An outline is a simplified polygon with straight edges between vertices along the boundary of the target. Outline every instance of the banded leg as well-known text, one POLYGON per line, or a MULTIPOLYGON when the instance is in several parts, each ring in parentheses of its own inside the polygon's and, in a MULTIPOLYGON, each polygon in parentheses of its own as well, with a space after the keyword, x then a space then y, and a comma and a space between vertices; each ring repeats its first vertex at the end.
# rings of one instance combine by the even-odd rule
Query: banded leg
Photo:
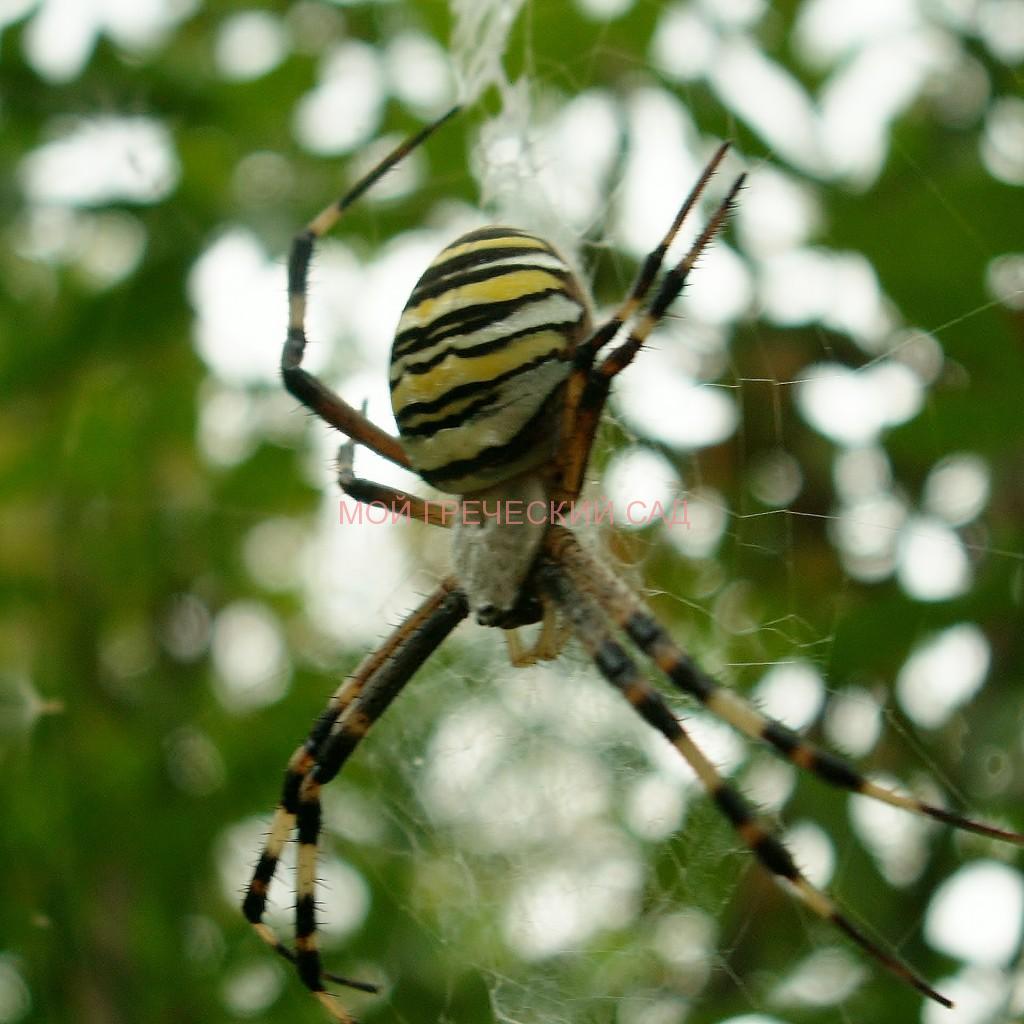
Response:
POLYGON ((320 788, 336 776, 359 743, 422 664, 468 613, 467 599, 453 580, 448 580, 416 611, 414 624, 409 620, 400 627, 401 642, 393 645, 359 692, 336 718, 319 745, 313 765, 308 768, 299 785, 296 815, 299 843, 296 874, 296 950, 294 957, 299 976, 337 1022, 352 1024, 353 1019, 325 988, 324 981, 331 978, 322 971, 316 935, 315 889, 318 846, 321 827, 320 788))
MULTIPOLYGON (((316 721, 305 743, 294 752, 286 769, 281 801, 274 814, 269 833, 243 901, 243 913, 253 926, 259 936, 284 958, 294 963, 296 956, 263 920, 269 887, 286 843, 295 825, 302 784, 319 759, 322 749, 341 716, 385 666, 392 662, 403 647, 414 643, 418 632, 437 616, 455 587, 454 580, 447 580, 395 629, 381 647, 363 660, 351 677, 340 686, 316 721)), ((330 980, 367 991, 374 991, 376 987, 331 975, 330 980)))
POLYGON ((555 555, 576 584, 591 591, 604 611, 658 667, 676 688, 694 697, 716 716, 751 738, 765 743, 791 763, 812 773, 829 785, 860 794, 917 814, 929 817, 959 829, 1024 846, 1024 835, 979 822, 872 782, 846 761, 802 737, 779 722, 764 715, 740 696, 707 675, 691 657, 684 653, 636 595, 596 559, 588 555, 569 531, 555 527, 549 541, 555 555))
POLYGON ((589 366, 602 347, 614 338, 627 320, 635 314, 650 290, 664 261, 668 250, 674 241, 682 225, 693 209, 730 148, 731 143, 727 141, 720 144, 706 165, 697 181, 683 202, 667 232, 658 244, 646 257, 625 301, 576 351, 578 361, 586 360, 589 366))
MULTIPOLYGON (((660 254, 652 267, 646 263, 628 300, 621 308, 637 318, 628 336, 593 368, 591 364, 599 348, 612 339, 626 321, 613 317, 592 336, 598 344, 585 343, 568 384, 566 418, 562 421, 567 454, 562 459, 561 480, 565 499, 575 498, 581 489, 587 461, 613 378, 628 366, 684 287, 690 272, 703 252, 725 224, 732 206, 745 180, 745 175, 739 175, 703 230, 680 261, 668 270, 646 309, 638 313, 640 303, 652 285, 667 246, 664 241, 651 255, 660 254)), ((686 214, 690 211, 726 152, 728 146, 724 144, 716 153, 683 206, 666 239, 670 242, 686 214)))
POLYGON ((612 637, 599 604, 556 562, 546 558, 538 568, 537 579, 541 587, 557 602, 601 673, 625 698, 645 721, 660 732, 692 768, 705 789, 744 843, 764 866, 816 915, 832 923, 881 965, 925 995, 944 1006, 949 1007, 953 1004, 898 957, 882 949, 848 918, 827 894, 813 885, 798 868, 786 847, 759 821, 742 795, 727 783, 693 741, 662 698, 649 684, 622 646, 612 637))
POLYGON ((699 258, 724 225, 746 178, 744 173, 737 178, 701 233, 681 261, 669 270, 648 307, 642 314, 626 340, 601 361, 597 368, 598 376, 609 380, 623 370, 633 359, 655 326, 660 322, 669 307, 681 293, 689 275, 699 258))
POLYGON ((427 501, 405 491, 355 476, 354 469, 354 443, 348 441, 339 447, 337 462, 337 480, 342 491, 360 503, 381 505, 390 510, 408 508, 408 518, 434 526, 449 527, 454 517, 446 515, 446 510, 454 507, 450 501, 447 505, 436 501, 427 501))
POLYGON ((305 319, 308 271, 315 242, 335 226, 345 211, 367 190, 458 111, 457 107, 403 142, 338 200, 322 211, 293 239, 288 262, 288 286, 289 312, 288 331, 281 358, 281 372, 286 387, 293 396, 332 426, 398 465, 409 467, 409 459, 399 441, 372 423, 320 381, 300 367, 306 344, 305 319))
MULTIPOLYGON (((258 935, 283 958, 294 964, 295 955, 263 920, 270 884, 295 823, 300 785, 314 763, 316 754, 331 727, 342 712, 360 692, 366 680, 379 664, 386 647, 364 660, 355 673, 338 688, 319 717, 304 744, 295 750, 287 765, 280 804, 275 810, 269 831, 242 904, 243 913, 258 935)), ((330 979, 337 983, 365 991, 376 992, 376 986, 335 975, 330 979)))

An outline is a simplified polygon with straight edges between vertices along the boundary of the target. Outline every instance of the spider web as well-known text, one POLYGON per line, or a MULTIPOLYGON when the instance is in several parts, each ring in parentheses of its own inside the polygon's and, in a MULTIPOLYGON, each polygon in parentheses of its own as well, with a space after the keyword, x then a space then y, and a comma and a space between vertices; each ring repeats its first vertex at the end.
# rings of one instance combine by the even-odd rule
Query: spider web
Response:
MULTIPOLYGON (((901 387, 916 375, 917 401, 926 405, 937 386, 943 334, 956 324, 910 324, 892 305, 866 259, 837 245, 789 271, 831 275, 836 295, 852 295, 848 308, 775 309, 777 324, 810 324, 810 367, 754 376, 726 351, 725 332, 746 303, 693 296, 645 354, 657 368, 631 367, 614 412, 602 484, 620 505, 641 487, 646 498, 683 486, 691 502, 695 524, 685 536, 618 537, 609 554, 642 586, 700 659, 798 727, 816 723, 832 744, 862 756, 880 744, 901 746, 911 774, 890 778, 936 796, 936 780, 964 806, 971 794, 917 735, 913 697, 897 707, 882 676, 857 669, 833 678, 849 590, 896 576, 915 598, 933 602, 946 581, 929 581, 913 548, 915 533, 933 541, 933 556, 956 558, 956 549, 1019 565, 1020 555, 981 542, 958 513, 941 514, 941 474, 968 471, 948 499, 970 493, 969 461, 935 462, 932 478, 912 489, 888 467, 882 432, 916 415, 901 387), (761 505, 723 492, 695 442, 683 459, 663 440, 667 402, 700 401, 706 431, 730 431, 761 505), (786 508, 803 472, 795 430, 818 432, 847 451, 835 458, 840 494, 825 513, 786 508), (802 583, 810 559, 800 549, 810 531, 833 546, 839 590, 832 621, 807 614, 802 583), (657 376, 673 370, 725 393, 724 403, 657 386, 657 376), (793 609, 765 616, 756 587, 767 573, 778 607, 793 609), (860 403, 852 422, 822 412, 830 401, 860 403), (901 516, 887 518, 885 497, 903 505, 901 516), (698 566, 680 573, 674 560, 689 556, 698 566), (848 382, 834 363, 850 366, 848 382)), ((689 777, 621 708, 583 661, 513 674, 482 641, 461 657, 484 660, 481 670, 454 663, 444 673, 445 706, 410 781, 430 822, 428 838, 415 811, 393 811, 393 820, 447 897, 427 913, 418 903, 404 908, 421 923, 429 916, 434 941, 480 951, 475 963, 497 1020, 721 1020, 741 1012, 827 1011, 852 1020, 842 1001, 874 970, 772 891, 689 777), (791 933, 790 956, 764 977, 741 966, 745 949, 781 932, 791 933)), ((588 81, 602 54, 591 54, 555 71, 535 66, 529 4, 524 13, 522 77, 511 81, 502 61, 515 20, 509 5, 454 5, 453 53, 468 101, 494 91, 500 108, 478 131, 473 164, 485 210, 549 236, 620 296, 630 277, 621 257, 607 259, 607 246, 640 257, 701 163, 701 134, 683 109, 657 92, 617 106, 591 94, 575 100, 549 94, 548 79, 588 81), (693 156, 667 168, 644 137, 667 126, 693 156), (574 118, 607 131, 573 163, 574 118)), ((871 871, 901 889, 918 879, 930 860, 934 830, 917 822, 856 811, 852 831, 868 871, 809 818, 826 800, 816 793, 785 816, 789 840, 813 878, 854 894, 871 871)), ((722 728, 681 707, 704 748, 772 815, 791 802, 793 774, 763 753, 747 750, 722 728)), ((822 173, 817 161, 779 137, 753 160, 754 178, 794 215, 815 218, 813 198, 777 166, 822 173)), ((896 665, 907 669, 916 648, 942 653, 971 675, 971 658, 922 611, 896 665)), ((720 242, 701 266, 693 291, 743 292, 729 244, 720 242)), ((952 982, 976 1013, 997 1012, 1007 984, 970 967, 952 982)), ((920 903, 886 937, 899 947, 921 930, 925 907, 920 903)), ((950 717, 968 697, 936 687, 931 704, 950 717)), ((737 214, 738 229, 749 241, 766 209, 737 214)), ((846 171, 847 184, 861 188, 872 169, 853 163, 846 171)), ((988 304, 962 310, 960 323, 985 314, 988 304)), ((952 225, 960 221, 954 203, 942 200, 952 225)), ((753 344, 771 346, 776 336, 766 330, 753 344)), ((871 902, 853 908, 871 919, 871 902)))
MULTIPOLYGON (((463 101, 490 112, 472 127, 471 170, 486 214, 543 233, 579 264, 604 309, 626 292, 636 260, 655 242, 718 137, 737 136, 750 145, 718 175, 726 183, 741 166, 752 171, 730 234, 703 259, 688 294, 621 382, 597 462, 595 494, 623 511, 628 500, 686 495, 693 525, 597 533, 588 539, 647 595, 679 640, 706 666, 781 717, 931 797, 944 793, 982 815, 1007 792, 1013 770, 985 767, 1006 744, 1006 734, 959 711, 981 688, 992 646, 968 605, 951 605, 994 565, 989 623, 999 630, 1020 591, 1021 554, 994 541, 984 525, 990 493, 1005 485, 994 466, 962 452, 941 411, 951 389, 976 387, 969 368, 942 351, 959 327, 1020 303, 1015 273, 979 227, 968 234, 1002 282, 994 299, 959 305, 954 316, 915 321, 837 226, 822 224, 824 190, 837 189, 843 216, 886 216, 866 195, 880 170, 841 149, 796 138, 731 92, 724 70, 686 68, 679 33, 717 33, 732 44, 726 55, 742 71, 760 15, 650 5, 647 51, 663 77, 647 78, 637 52, 619 49, 612 20, 589 48, 554 59, 541 38, 551 26, 543 4, 453 2, 452 56, 463 101), (632 62, 638 85, 621 93, 592 86, 611 61, 632 62), (967 565, 967 583, 928 575, 928 559, 967 565), (889 451, 888 432, 915 423, 902 450, 889 451), (886 616, 904 616, 899 636, 878 625, 886 616)), ((327 795, 328 829, 341 840, 335 851, 408 928, 400 949, 371 935, 345 973, 386 976, 393 984, 387 1012, 404 1021, 478 1019, 483 1010, 507 1022, 604 1020, 643 1024, 683 1021, 860 1019, 861 1008, 909 998, 825 927, 811 921, 767 881, 674 756, 629 715, 580 654, 569 654, 555 666, 511 671, 496 638, 467 627, 445 648, 327 795), (845 1003, 862 988, 878 1002, 845 1003)), ((892 944, 921 964, 930 872, 949 876, 965 858, 1004 855, 983 843, 959 842, 959 859, 935 830, 915 821, 866 811, 806 780, 679 701, 674 704, 703 748, 772 818, 777 814, 801 863, 892 944)), ((946 193, 887 124, 880 153, 901 161, 915 190, 934 193, 941 228, 952 238, 969 218, 960 195, 946 193)), ((974 965, 946 986, 976 1013, 961 1020, 997 1020, 1009 1001, 1007 976, 974 965)), ((324 921, 341 916, 357 887, 328 860, 324 921)), ((388 575, 397 582, 425 552, 411 539, 388 575)), ((408 605, 409 590, 394 582, 393 612, 408 605)))
MULTIPOLYGON (((423 266, 459 232, 499 218, 540 231, 574 259, 604 310, 618 300, 718 139, 738 140, 708 197, 712 203, 741 168, 751 173, 731 226, 699 266, 686 295, 619 384, 593 469, 594 495, 622 503, 685 495, 693 526, 590 530, 586 538, 646 595, 681 644, 743 693, 877 773, 993 820, 1020 819, 1022 642, 1021 288, 1021 0, 671 0, 462 0, 295 0, 286 4, 5 2, 0 17, 11 81, 1 107, 11 164, 2 292, 13 344, 4 346, 3 658, 0 699, 8 897, 0 924, 0 1018, 323 1022, 322 1011, 237 914, 284 764, 333 685, 448 568, 446 543, 416 524, 339 529, 334 434, 304 417, 279 383, 287 310, 284 254, 293 231, 403 135, 455 101, 454 63, 467 110, 361 200, 313 261, 307 366, 388 427, 387 352, 399 309, 423 266)), ((959 1024, 1021 1019, 1020 876, 1010 850, 863 807, 791 771, 673 698, 709 756, 782 826, 801 863, 962 1006, 955 1015, 926 1008, 771 885, 695 785, 576 653, 541 669, 510 671, 498 636, 467 624, 429 664, 327 793, 320 918, 327 968, 382 982, 380 998, 345 995, 361 1021, 612 1021, 633 1024, 889 1021, 959 1024)), ((274 927, 290 938, 294 901, 283 870, 272 894, 274 927)), ((359 453, 364 475, 419 490, 419 483, 359 453)))

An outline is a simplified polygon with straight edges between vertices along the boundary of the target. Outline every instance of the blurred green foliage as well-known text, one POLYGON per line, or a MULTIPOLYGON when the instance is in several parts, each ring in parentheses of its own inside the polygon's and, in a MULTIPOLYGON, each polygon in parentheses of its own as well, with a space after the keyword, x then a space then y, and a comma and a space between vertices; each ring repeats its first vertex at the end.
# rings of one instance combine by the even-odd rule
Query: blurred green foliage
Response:
MULTIPOLYGON (((241 547, 251 528, 275 516, 310 517, 321 497, 304 470, 305 420, 297 414, 233 465, 211 465, 195 440, 206 368, 195 352, 187 283, 194 262, 228 224, 246 225, 272 254, 345 182, 345 160, 307 154, 292 137, 292 111, 315 82, 320 55, 347 37, 378 46, 411 26, 447 44, 451 14, 439 0, 337 5, 310 1, 264 8, 317 27, 319 49, 306 41, 264 76, 226 81, 214 61, 217 32, 240 3, 206 2, 147 50, 129 50, 103 35, 79 74, 49 81, 25 62, 26 16, 0 36, 0 154, 6 243, 0 258, 0 638, 2 795, 0 953, 30 994, 8 978, 0 1020, 86 1024, 323 1020, 322 1012, 256 940, 227 896, 219 872, 228 828, 272 809, 283 764, 335 682, 359 657, 363 646, 331 647, 308 622, 297 590, 268 591, 248 571, 241 547), (81 232, 101 213, 123 214, 145 238, 139 263, 109 285, 98 281, 73 243, 46 252, 19 168, 70 119, 109 115, 149 115, 168 127, 181 171, 175 188, 155 203, 117 200, 71 208, 81 232), (295 671, 289 698, 241 715, 218 699, 208 647, 209 620, 233 602, 257 600, 280 616, 295 671), (253 151, 278 153, 287 163, 286 186, 263 198, 240 195, 232 176, 253 151), (260 1002, 261 983, 280 993, 260 1002)), ((1021 246, 1021 190, 992 178, 977 155, 980 123, 948 124, 922 99, 897 121, 883 174, 863 193, 816 182, 823 215, 817 243, 865 254, 907 323, 936 330, 948 362, 920 415, 885 436, 894 478, 914 502, 934 462, 952 451, 972 451, 988 463, 993 491, 984 517, 964 530, 976 579, 964 596, 931 604, 913 600, 892 579, 867 586, 844 575, 825 522, 834 511, 833 446, 800 418, 781 382, 825 357, 859 367, 866 356, 847 339, 812 326, 785 330, 752 313, 734 333, 725 381, 736 387, 744 424, 728 442, 693 455, 658 447, 691 479, 715 488, 738 516, 764 510, 751 496, 751 475, 761 456, 783 444, 799 464, 804 482, 792 513, 733 520, 715 556, 687 565, 656 530, 609 537, 618 557, 643 564, 656 609, 704 659, 746 689, 773 660, 808 655, 836 687, 854 681, 883 694, 917 640, 944 624, 976 621, 993 647, 988 686, 944 728, 921 735, 893 704, 868 767, 905 779, 932 772, 976 813, 1024 826, 1022 564, 1024 521, 1024 316, 992 300, 984 279, 991 259, 1021 246), (731 633, 715 624, 738 601, 754 628, 731 633)), ((648 872, 640 915, 572 952, 530 965, 501 943, 502 891, 529 868, 514 858, 459 850, 458 835, 433 828, 418 803, 413 766, 426 756, 435 718, 505 674, 496 640, 468 626, 354 759, 345 792, 386 809, 387 841, 330 845, 365 877, 372 907, 364 925, 327 959, 341 971, 383 973, 391 984, 384 999, 350 998, 365 1021, 601 1020, 718 1022, 741 1012, 771 1012, 772 983, 832 936, 768 883, 707 804, 693 806, 678 838, 642 846, 648 872), (710 977, 690 991, 648 952, 652 921, 676 902, 712 913, 719 931, 710 977), (676 992, 677 1018, 643 1014, 676 992)), ((514 30, 506 67, 544 97, 602 87, 621 97, 650 84, 675 90, 705 133, 736 138, 742 153, 766 155, 757 134, 728 114, 703 82, 672 86, 649 66, 649 39, 665 4, 643 0, 612 21, 591 20, 566 0, 532 0, 514 30)), ((931 978, 956 967, 919 938, 929 893, 967 857, 1008 853, 936 832, 925 873, 909 888, 893 890, 852 835, 843 797, 805 781, 786 807, 786 820, 814 819, 833 836, 839 851, 835 889, 931 978)), ((363 254, 422 221, 439 198, 476 199, 466 160, 472 132, 496 103, 491 95, 428 147, 429 181, 410 196, 356 210, 341 234, 363 254)), ((776 1009, 785 1020, 916 1020, 920 1000, 869 964, 867 979, 846 1004, 776 1009)), ((800 3, 776 3, 757 35, 762 49, 813 92, 817 75, 794 59, 789 34, 800 3)), ((614 301, 633 269, 623 255, 589 249, 599 303, 614 301)), ((618 760, 610 819, 623 829, 622 792, 641 764, 626 740, 601 754, 618 760)), ((1020 76, 968 41, 996 94, 1019 88, 1020 76)), ((382 129, 401 134, 421 122, 399 102, 387 103, 382 129)), ((531 750, 561 740, 540 723, 531 750)), ((589 675, 575 658, 566 673, 589 675)), ((413 526, 401 542, 421 544, 413 526)))

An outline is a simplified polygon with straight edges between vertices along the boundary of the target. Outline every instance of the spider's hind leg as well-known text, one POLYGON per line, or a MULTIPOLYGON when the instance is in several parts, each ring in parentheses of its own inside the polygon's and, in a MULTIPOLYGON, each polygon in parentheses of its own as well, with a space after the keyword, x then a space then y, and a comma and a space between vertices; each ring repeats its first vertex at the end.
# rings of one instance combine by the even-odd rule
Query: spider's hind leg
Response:
POLYGON ((243 913, 259 936, 280 955, 296 965, 302 979, 337 1020, 350 1024, 352 1019, 325 989, 325 980, 368 992, 377 991, 374 985, 323 972, 316 946, 314 898, 317 846, 321 826, 319 788, 336 775, 358 742, 436 647, 468 613, 464 596, 450 578, 421 603, 357 669, 332 697, 314 725, 307 740, 289 759, 280 803, 274 814, 270 831, 243 901, 243 913), (297 824, 299 836, 296 918, 296 951, 289 949, 263 920, 269 887, 285 845, 297 824))
POLYGON ((1024 834, 986 824, 904 794, 871 781, 847 761, 809 741, 763 713, 737 693, 708 676, 693 659, 679 647, 638 596, 595 559, 589 556, 567 530, 553 530, 549 543, 574 583, 592 593, 604 612, 630 637, 676 688, 699 700, 711 713, 750 738, 766 743, 780 756, 832 786, 853 792, 976 834, 1024 846, 1024 834))
POLYGON ((742 841, 767 870, 787 886, 794 896, 816 915, 833 924, 885 968, 928 997, 949 1008, 953 1004, 896 955, 882 948, 851 920, 828 894, 814 886, 801 871, 785 846, 758 818, 743 796, 724 779, 691 738, 659 693, 648 683, 621 644, 612 635, 605 615, 590 587, 577 581, 564 565, 556 544, 549 559, 542 562, 537 573, 538 584, 559 604, 599 671, 649 725, 658 730, 692 768, 702 785, 742 841))
POLYGON ((425 661, 468 613, 467 600, 454 579, 445 580, 390 636, 383 647, 370 658, 374 663, 359 691, 328 727, 311 765, 299 784, 295 819, 298 831, 298 850, 296 872, 296 950, 293 958, 300 978, 339 1024, 352 1024, 353 1018, 327 990, 324 982, 333 979, 323 972, 317 939, 315 894, 317 860, 322 823, 320 789, 337 775, 363 738, 425 661))

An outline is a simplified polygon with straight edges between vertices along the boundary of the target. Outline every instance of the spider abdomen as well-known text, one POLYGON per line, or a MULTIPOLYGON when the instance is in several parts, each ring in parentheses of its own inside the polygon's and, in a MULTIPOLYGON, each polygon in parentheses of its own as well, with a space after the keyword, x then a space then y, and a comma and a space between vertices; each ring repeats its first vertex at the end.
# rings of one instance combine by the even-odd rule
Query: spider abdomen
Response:
POLYGON ((540 238, 511 227, 489 227, 465 234, 440 252, 419 280, 403 312, 392 349, 390 379, 392 403, 405 448, 416 471, 431 484, 449 493, 472 494, 540 465, 551 457, 557 437, 552 398, 571 368, 571 352, 590 327, 589 307, 576 275, 552 247, 540 238))

